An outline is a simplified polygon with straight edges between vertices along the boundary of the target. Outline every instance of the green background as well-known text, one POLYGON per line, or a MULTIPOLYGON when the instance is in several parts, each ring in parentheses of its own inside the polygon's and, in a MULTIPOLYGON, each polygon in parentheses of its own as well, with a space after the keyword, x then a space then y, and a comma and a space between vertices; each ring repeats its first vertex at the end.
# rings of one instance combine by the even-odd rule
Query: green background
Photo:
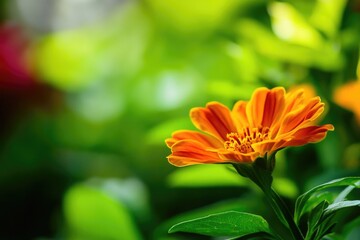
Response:
MULTIPOLYGON (((335 128, 322 143, 283 150, 278 154, 274 186, 292 207, 298 195, 313 186, 338 177, 360 175, 360 123, 356 122, 354 114, 333 102, 334 91, 345 83, 359 78, 360 2, 341 0, 294 1, 236 0, 182 0, 64 1, 1 1, 1 26, 18 26, 11 44, 0 49, 0 115, 0 239, 189 239, 192 235, 166 234, 170 226, 182 220, 225 210, 236 210, 262 214, 269 220, 273 217, 259 191, 248 180, 239 178, 228 166, 213 165, 176 168, 165 160, 170 153, 163 141, 176 129, 194 129, 188 117, 190 109, 214 100, 231 107, 235 101, 249 99, 254 89, 263 86, 269 87, 282 86, 288 88, 303 84, 310 84, 326 104, 326 113, 321 122, 334 124, 335 128), (8 61, 17 61, 13 56, 21 57, 20 63, 31 69, 29 77, 22 79, 8 61), (17 49, 16 39, 26 40, 26 50, 17 49), (10 55, 8 48, 14 50, 10 55)), ((359 228, 345 232, 351 237, 360 235, 359 228)))

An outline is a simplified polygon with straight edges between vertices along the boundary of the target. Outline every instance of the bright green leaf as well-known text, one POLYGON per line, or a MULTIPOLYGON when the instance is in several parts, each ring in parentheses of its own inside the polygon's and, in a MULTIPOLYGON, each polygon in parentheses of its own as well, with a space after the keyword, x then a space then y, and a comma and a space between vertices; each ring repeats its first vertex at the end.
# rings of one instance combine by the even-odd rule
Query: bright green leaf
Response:
POLYGON ((64 207, 65 215, 70 231, 70 239, 115 239, 139 240, 141 238, 127 210, 120 202, 113 199, 104 193, 91 187, 84 185, 76 185, 67 192, 64 201, 64 207))
POLYGON ((190 211, 176 216, 166 221, 159 226, 155 231, 155 239, 158 239, 162 237, 167 234, 169 228, 174 225, 180 222, 186 221, 189 219, 194 219, 213 214, 230 211, 245 212, 266 212, 266 206, 262 204, 262 199, 257 194, 253 193, 254 194, 247 194, 238 199, 232 199, 218 202, 196 209, 190 211))
POLYGON ((260 216, 252 214, 240 212, 231 211, 221 213, 209 215, 208 216, 190 220, 179 223, 170 228, 169 233, 180 232, 184 232, 195 233, 209 236, 218 237, 238 237, 250 234, 259 233, 268 233, 268 235, 271 235, 269 226, 265 219, 260 216))
POLYGON ((346 6, 347 0, 317 0, 311 18, 310 16, 310 21, 314 26, 323 31, 326 35, 330 37, 334 37, 337 32, 341 22, 344 10, 346 6))
POLYGON ((340 52, 334 48, 332 44, 326 42, 317 48, 316 49, 290 43, 277 38, 273 33, 256 21, 247 19, 248 20, 241 20, 237 26, 238 33, 240 38, 246 41, 253 46, 256 51, 261 55, 279 61, 292 63, 307 67, 316 67, 325 70, 332 70, 341 69, 344 64, 344 59, 340 52))
POLYGON ((277 36, 283 40, 312 48, 317 48, 321 46, 323 42, 321 35, 308 23, 304 16, 303 16, 290 4, 282 2, 274 2, 269 5, 269 10, 274 31, 277 36))

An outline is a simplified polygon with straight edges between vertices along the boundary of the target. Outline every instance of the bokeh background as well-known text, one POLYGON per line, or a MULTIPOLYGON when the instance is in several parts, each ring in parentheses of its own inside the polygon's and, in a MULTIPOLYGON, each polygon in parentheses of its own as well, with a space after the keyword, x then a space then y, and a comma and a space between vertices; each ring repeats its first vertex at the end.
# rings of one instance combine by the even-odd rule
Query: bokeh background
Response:
MULTIPOLYGON (((248 180, 239 178, 228 166, 216 165, 176 168, 167 162, 166 157, 170 152, 163 142, 176 129, 194 129, 187 114, 192 107, 203 106, 209 101, 217 100, 231 107, 236 100, 249 99, 253 90, 262 86, 270 87, 279 86, 290 88, 304 87, 308 96, 319 95, 326 104, 326 114, 321 122, 334 124, 336 130, 319 144, 283 150, 278 155, 274 186, 291 206, 298 195, 314 185, 339 177, 360 174, 360 68, 359 57, 360 35, 360 0, 296 0, 278 1, 254 0, 166 0, 1 0, 0 7, 0 239, 190 239, 191 235, 168 235, 167 230, 173 224, 181 220, 229 209, 253 212, 272 218, 258 190, 248 180)), ((353 239, 360 235, 359 218, 352 225, 354 229, 338 233, 353 239)))

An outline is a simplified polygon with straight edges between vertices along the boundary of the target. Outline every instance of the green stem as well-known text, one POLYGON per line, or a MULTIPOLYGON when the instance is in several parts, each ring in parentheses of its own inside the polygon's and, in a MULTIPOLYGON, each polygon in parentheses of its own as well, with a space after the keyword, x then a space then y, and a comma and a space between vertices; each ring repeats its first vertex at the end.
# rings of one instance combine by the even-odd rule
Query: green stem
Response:
POLYGON ((305 240, 300 230, 294 221, 294 219, 288 208, 279 195, 275 192, 271 186, 272 184, 272 169, 270 170, 262 161, 267 159, 258 159, 256 163, 250 164, 234 164, 235 168, 240 175, 247 177, 252 180, 255 184, 259 186, 262 191, 263 191, 271 206, 285 227, 287 229, 291 232, 293 239, 298 240, 305 240))
POLYGON ((270 187, 269 189, 265 191, 263 190, 270 203, 270 204, 275 212, 283 218, 286 222, 291 231, 292 234, 295 240, 302 240, 304 239, 303 235, 298 227, 294 221, 294 219, 288 208, 284 202, 279 195, 275 192, 273 188, 270 187))

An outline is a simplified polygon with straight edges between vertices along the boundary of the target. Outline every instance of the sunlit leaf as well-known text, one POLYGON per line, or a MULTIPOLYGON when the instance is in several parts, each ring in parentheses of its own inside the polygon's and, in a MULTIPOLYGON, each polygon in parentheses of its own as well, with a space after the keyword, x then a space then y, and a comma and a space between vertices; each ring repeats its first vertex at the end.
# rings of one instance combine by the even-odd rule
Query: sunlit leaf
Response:
POLYGON ((332 46, 332 44, 326 43, 322 44, 320 47, 315 49, 287 42, 278 38, 262 25, 251 19, 244 19, 239 22, 237 26, 237 31, 242 39, 246 39, 255 49, 260 55, 268 57, 275 60, 293 63, 308 67, 316 67, 325 70, 334 70, 342 68, 344 63, 343 57, 339 51, 332 46))
POLYGON ((283 2, 272 2, 269 6, 269 10, 272 22, 272 26, 275 33, 279 37, 284 40, 301 45, 306 46, 313 48, 319 48, 323 42, 321 35, 315 30, 295 8, 291 5, 287 3, 283 2))
POLYGON ((228 211, 230 212, 225 212, 211 215, 204 217, 186 221, 177 224, 170 228, 169 233, 180 232, 187 232, 200 234, 209 236, 220 237, 238 237, 250 234, 259 233, 268 233, 270 236, 270 229, 268 224, 265 219, 260 216, 252 214, 233 211, 228 211))
POLYGON ((345 0, 317 0, 314 8, 312 16, 310 18, 310 22, 316 27, 321 30, 330 37, 333 37, 337 33, 347 1, 345 0))

